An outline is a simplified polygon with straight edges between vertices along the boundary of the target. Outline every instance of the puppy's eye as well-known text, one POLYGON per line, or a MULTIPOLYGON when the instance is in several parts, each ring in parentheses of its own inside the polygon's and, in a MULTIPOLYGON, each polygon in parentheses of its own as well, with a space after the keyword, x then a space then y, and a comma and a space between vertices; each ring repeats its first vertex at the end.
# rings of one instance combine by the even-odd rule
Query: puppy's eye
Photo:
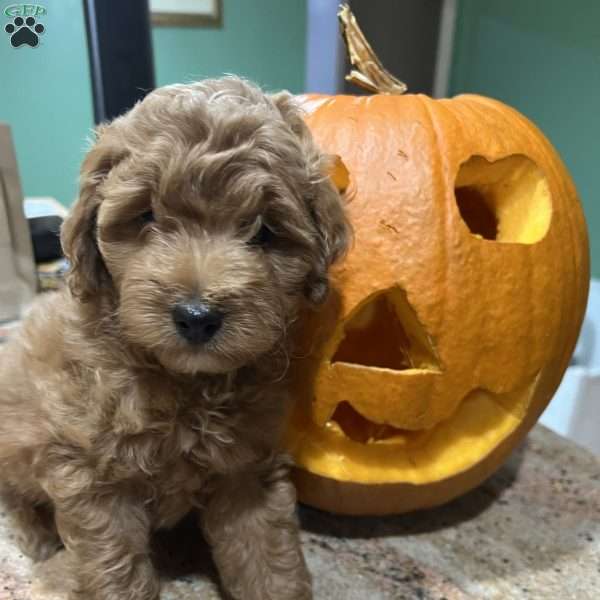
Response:
POLYGON ((260 228, 257 232, 248 242, 249 245, 256 246, 264 247, 270 244, 275 238, 275 234, 263 223, 260 228))
POLYGON ((152 210, 149 210, 140 215, 139 220, 140 221, 142 225, 150 224, 155 222, 155 218, 154 214, 152 210))

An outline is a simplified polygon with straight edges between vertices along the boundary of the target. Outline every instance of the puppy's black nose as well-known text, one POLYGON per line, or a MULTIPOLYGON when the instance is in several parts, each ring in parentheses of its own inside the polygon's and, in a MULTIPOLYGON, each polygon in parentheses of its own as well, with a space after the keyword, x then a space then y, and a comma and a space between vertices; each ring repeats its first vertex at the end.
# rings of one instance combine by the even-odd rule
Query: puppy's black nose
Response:
POLYGON ((212 338, 220 328, 223 320, 222 313, 201 302, 193 301, 176 304, 172 311, 172 316, 177 330, 180 335, 189 342, 193 344, 201 344, 206 342, 212 338))

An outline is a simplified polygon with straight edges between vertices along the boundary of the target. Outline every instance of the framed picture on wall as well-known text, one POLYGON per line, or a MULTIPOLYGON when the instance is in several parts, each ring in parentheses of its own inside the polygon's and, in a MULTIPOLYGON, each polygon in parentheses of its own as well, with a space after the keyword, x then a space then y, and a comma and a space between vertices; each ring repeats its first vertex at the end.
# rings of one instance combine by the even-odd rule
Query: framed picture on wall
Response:
POLYGON ((200 26, 209 27, 220 27, 222 23, 222 0, 150 0, 151 20, 154 25, 163 26, 179 26, 196 27, 200 26))

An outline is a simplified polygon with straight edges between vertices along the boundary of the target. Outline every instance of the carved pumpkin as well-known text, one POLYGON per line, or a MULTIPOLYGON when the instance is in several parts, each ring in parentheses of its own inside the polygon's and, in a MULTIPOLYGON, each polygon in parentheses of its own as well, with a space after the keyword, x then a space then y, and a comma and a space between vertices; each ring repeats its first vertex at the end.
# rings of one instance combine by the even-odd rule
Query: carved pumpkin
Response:
MULTIPOLYGON (((346 260, 333 271, 333 291, 323 311, 304 320, 305 358, 297 363, 295 375, 297 403, 285 443, 298 464, 295 475, 300 501, 334 512, 354 514, 379 514, 406 511, 440 504, 474 487, 495 470, 536 421, 557 388, 576 342, 586 303, 589 277, 588 250, 585 224, 574 186, 559 157, 540 131, 516 111, 496 101, 472 95, 437 101, 424 96, 380 94, 367 97, 303 97, 308 124, 323 150, 339 155, 348 172, 347 209, 355 230, 355 242, 346 260)), ((342 188, 346 186, 340 166, 334 178, 342 188)))

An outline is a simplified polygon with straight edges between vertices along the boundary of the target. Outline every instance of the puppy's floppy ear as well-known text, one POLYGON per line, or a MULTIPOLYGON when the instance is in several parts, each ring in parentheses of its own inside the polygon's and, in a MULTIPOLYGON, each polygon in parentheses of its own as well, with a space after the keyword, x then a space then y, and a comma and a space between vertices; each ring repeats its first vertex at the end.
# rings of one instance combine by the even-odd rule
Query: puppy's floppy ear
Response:
POLYGON ((96 238, 96 222, 98 209, 101 199, 98 188, 112 168, 124 155, 123 151, 116 146, 107 130, 111 126, 100 126, 95 131, 96 142, 84 159, 80 174, 80 193, 61 229, 61 242, 64 253, 71 263, 67 281, 73 295, 85 303, 93 298, 111 281, 99 251, 96 238))
POLYGON ((302 112, 292 96, 287 91, 270 96, 282 116, 294 133, 298 136, 307 164, 310 187, 306 200, 316 231, 316 245, 312 268, 306 280, 305 295, 314 306, 322 303, 327 297, 329 287, 328 268, 345 253, 351 240, 352 230, 344 211, 341 194, 348 185, 348 172, 339 156, 325 155, 318 149, 308 128, 304 121, 302 112))

